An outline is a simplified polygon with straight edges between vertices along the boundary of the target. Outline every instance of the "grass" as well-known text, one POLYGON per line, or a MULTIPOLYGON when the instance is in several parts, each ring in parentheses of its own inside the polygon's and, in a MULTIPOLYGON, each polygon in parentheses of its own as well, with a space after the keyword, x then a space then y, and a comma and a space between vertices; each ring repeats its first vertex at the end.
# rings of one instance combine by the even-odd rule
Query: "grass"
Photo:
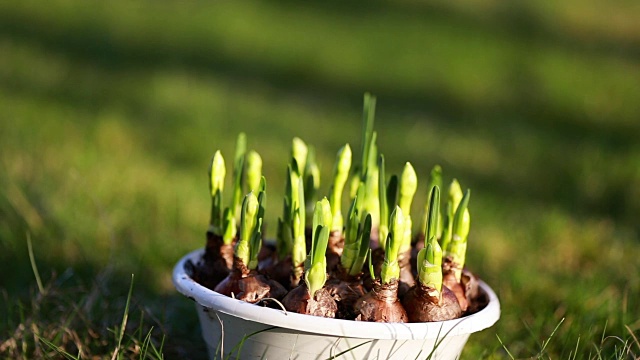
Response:
POLYGON ((205 357, 191 303, 174 292, 169 271, 180 255, 203 245, 209 209, 205 176, 209 158, 218 148, 230 159, 238 131, 246 131, 249 146, 262 154, 269 191, 267 224, 274 224, 284 189, 285 159, 292 136, 299 136, 316 147, 325 193, 335 153, 346 141, 358 150, 362 94, 368 90, 378 95, 376 128, 389 173, 399 173, 405 161, 411 161, 421 179, 414 211, 421 212, 427 196, 425 181, 433 164, 443 165, 445 182, 455 177, 474 192, 468 262, 497 292, 502 304, 502 318, 495 326, 471 337, 462 358, 546 358, 625 359, 640 355, 640 252, 640 171, 640 98, 638 65, 640 61, 640 9, 635 1, 570 0, 560 3, 529 0, 511 4, 489 1, 379 1, 365 8, 357 2, 329 1, 322 5, 288 1, 189 2, 132 3, 123 1, 95 4, 56 0, 44 7, 33 1, 0 3, 0 291, 0 357, 10 358, 57 357, 52 345, 74 356, 112 358, 128 300, 130 313, 120 349, 123 357, 156 356, 152 345, 167 358, 205 357), (26 233, 31 234, 34 261, 30 262, 26 233), (131 274, 136 274, 132 295, 128 297, 131 274), (29 263, 37 264, 38 282, 29 263))

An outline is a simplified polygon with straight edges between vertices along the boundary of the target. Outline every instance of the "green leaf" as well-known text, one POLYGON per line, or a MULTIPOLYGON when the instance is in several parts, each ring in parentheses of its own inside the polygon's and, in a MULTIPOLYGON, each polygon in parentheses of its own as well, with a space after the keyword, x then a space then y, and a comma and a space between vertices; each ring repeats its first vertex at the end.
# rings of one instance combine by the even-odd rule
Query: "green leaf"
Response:
POLYGON ((380 214, 378 230, 379 230, 379 239, 382 239, 382 245, 384 245, 388 233, 389 215, 389 209, 387 201, 388 201, 386 192, 387 190, 386 182, 385 159, 383 154, 380 154, 378 158, 378 180, 379 200, 380 204, 379 209, 379 214, 380 214))
POLYGON ((327 249, 330 232, 330 228, 325 226, 321 226, 317 228, 320 230, 318 234, 318 238, 316 240, 315 248, 312 261, 312 266, 317 263, 324 262, 326 258, 326 249, 327 249))
POLYGON ((438 186, 433 186, 430 192, 429 197, 429 205, 427 210, 428 218, 427 225, 424 231, 427 240, 428 239, 437 238, 437 229, 439 221, 440 192, 438 186))
POLYGON ((240 258, 245 265, 249 265, 251 253, 249 244, 256 229, 257 222, 257 217, 259 210, 259 202, 257 197, 252 193, 250 193, 245 196, 242 206, 241 215, 241 223, 240 238, 237 243, 236 248, 236 256, 240 258))
POLYGON ((390 230, 385 249, 385 259, 382 266, 381 277, 381 281, 384 283, 388 283, 395 279, 399 278, 400 269, 397 260, 399 251, 404 239, 405 232, 404 231, 405 221, 404 216, 400 207, 397 205, 391 215, 390 222, 390 230))
POLYGON ((309 146, 307 155, 306 164, 302 174, 304 174, 303 178, 305 198, 305 203, 310 204, 314 204, 316 200, 317 193, 319 189, 320 185, 320 171, 318 165, 316 161, 315 150, 313 147, 309 146))
POLYGON ((239 133, 236 143, 235 153, 234 157, 233 180, 233 201, 231 209, 234 215, 237 213, 237 209, 241 206, 243 190, 242 189, 242 179, 244 171, 244 165, 246 149, 246 135, 243 133, 239 133))
POLYGON ((361 179, 364 179, 367 171, 370 157, 375 115, 376 98, 369 93, 365 93, 364 97, 363 114, 363 135, 361 167, 361 179))
POLYGON ((370 251, 370 236, 372 225, 372 219, 370 214, 366 215, 363 225, 361 227, 361 231, 358 237, 359 243, 359 251, 355 260, 353 263, 349 272, 352 275, 356 275, 361 273, 364 262, 366 261, 367 255, 370 251))

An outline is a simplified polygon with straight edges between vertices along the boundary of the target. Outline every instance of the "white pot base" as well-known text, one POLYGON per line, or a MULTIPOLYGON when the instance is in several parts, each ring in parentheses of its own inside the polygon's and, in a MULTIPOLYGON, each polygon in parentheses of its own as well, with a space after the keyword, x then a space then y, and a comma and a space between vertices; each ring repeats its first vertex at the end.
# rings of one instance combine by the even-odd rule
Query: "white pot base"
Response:
POLYGON ((471 333, 490 327, 500 318, 500 306, 497 297, 488 285, 480 281, 480 286, 490 299, 488 305, 478 313, 458 319, 440 322, 400 324, 359 322, 346 320, 329 319, 286 312, 250 304, 221 295, 198 284, 185 272, 184 264, 189 260, 197 264, 204 250, 195 250, 184 257, 174 267, 173 280, 177 290, 195 301, 204 339, 211 359, 220 359, 221 352, 233 359, 330 359, 425 359, 432 353, 432 359, 457 359, 471 333))

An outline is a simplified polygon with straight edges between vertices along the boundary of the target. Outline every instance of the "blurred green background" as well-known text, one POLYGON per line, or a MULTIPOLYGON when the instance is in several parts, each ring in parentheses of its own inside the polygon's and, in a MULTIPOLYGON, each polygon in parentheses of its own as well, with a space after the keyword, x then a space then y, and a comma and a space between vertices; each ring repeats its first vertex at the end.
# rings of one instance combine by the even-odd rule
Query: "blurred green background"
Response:
MULTIPOLYGON (((388 172, 399 173, 405 161, 412 161, 421 181, 414 208, 419 213, 426 199, 426 178, 433 164, 442 164, 446 183, 455 177, 472 192, 468 265, 496 290, 502 303, 502 318, 495 326, 471 337, 462 358, 568 358, 625 358, 640 355, 640 301, 640 2, 634 0, 500 1, 489 0, 352 2, 244 1, 207 2, 131 1, 91 2, 47 1, 0 2, 0 289, 0 355, 13 356, 1 342, 15 338, 26 318, 49 328, 62 321, 70 328, 110 329, 119 324, 132 272, 135 276, 132 307, 154 326, 153 341, 164 339, 165 356, 198 358, 204 355, 191 302, 174 292, 170 277, 171 266, 187 251, 203 246, 210 206, 206 174, 210 156, 220 148, 230 165, 237 132, 246 131, 249 147, 262 154, 269 193, 269 225, 280 213, 286 163, 292 137, 297 136, 316 147, 325 192, 337 149, 348 141, 359 157, 362 97, 366 90, 378 96, 376 123, 379 148, 386 156, 388 172), (43 281, 85 305, 82 289, 97 289, 99 309, 116 309, 89 316, 82 322, 41 311, 26 244, 27 233, 32 237, 35 258, 43 281)), ((94 354, 108 357, 112 348, 88 340, 94 354)), ((37 356, 37 342, 24 340, 27 355, 37 356)), ((48 339, 62 343, 65 337, 48 339)))

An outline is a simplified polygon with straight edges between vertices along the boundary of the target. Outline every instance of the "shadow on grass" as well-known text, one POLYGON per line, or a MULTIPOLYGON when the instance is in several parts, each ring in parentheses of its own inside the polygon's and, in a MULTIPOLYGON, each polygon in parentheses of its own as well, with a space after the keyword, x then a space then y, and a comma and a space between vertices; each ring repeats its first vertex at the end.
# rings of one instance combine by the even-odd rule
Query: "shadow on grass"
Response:
MULTIPOLYGON (((84 348, 84 353, 104 357, 109 357, 115 348, 113 340, 116 336, 115 331, 122 322, 127 296, 127 287, 132 275, 116 268, 96 269, 89 264, 58 264, 39 261, 38 265, 44 278, 45 294, 39 294, 34 277, 22 281, 19 286, 9 286, 0 292, 1 317, 6 320, 1 323, 0 338, 4 339, 0 344, 11 339, 24 342, 26 348, 6 346, 0 353, 11 356, 23 355, 34 356, 46 346, 33 343, 32 332, 76 355, 79 348, 84 348), (67 268, 60 275, 50 272, 58 268, 67 268)), ((123 341, 123 352, 129 356, 139 355, 139 345, 148 332, 157 348, 161 347, 165 359, 182 358, 205 359, 207 354, 201 335, 196 313, 192 303, 179 294, 158 294, 156 289, 147 285, 143 278, 135 276, 127 325, 123 341)), ((18 265, 13 268, 27 274, 30 270, 18 265)), ((16 276, 11 282, 21 281, 25 276, 16 276)), ((23 259, 22 263, 28 263, 28 259, 23 259)), ((6 259, 0 259, 6 264, 6 259)))
POLYGON ((32 269, 27 249, 26 234, 30 232, 29 227, 17 214, 13 213, 0 200, 0 217, 5 221, 13 221, 13 227, 4 227, 0 247, 0 272, 3 276, 0 292, 0 318, 5 319, 0 325, 0 356, 19 357, 40 357, 48 351, 44 343, 37 344, 32 341, 38 336, 75 355, 84 347, 81 354, 110 357, 115 347, 116 332, 122 321, 127 299, 127 292, 133 279, 133 288, 126 331, 123 340, 123 350, 127 357, 140 355, 140 345, 148 332, 156 347, 161 347, 165 359, 182 358, 206 359, 206 349, 202 340, 196 312, 192 303, 176 292, 161 292, 156 281, 157 274, 141 265, 136 269, 127 268, 115 260, 101 268, 85 259, 69 260, 67 256, 56 255, 57 251, 48 249, 52 243, 55 248, 56 225, 47 220, 45 230, 34 236, 34 256, 37 269, 32 269), (34 271, 40 276, 45 292, 40 292, 34 271))

